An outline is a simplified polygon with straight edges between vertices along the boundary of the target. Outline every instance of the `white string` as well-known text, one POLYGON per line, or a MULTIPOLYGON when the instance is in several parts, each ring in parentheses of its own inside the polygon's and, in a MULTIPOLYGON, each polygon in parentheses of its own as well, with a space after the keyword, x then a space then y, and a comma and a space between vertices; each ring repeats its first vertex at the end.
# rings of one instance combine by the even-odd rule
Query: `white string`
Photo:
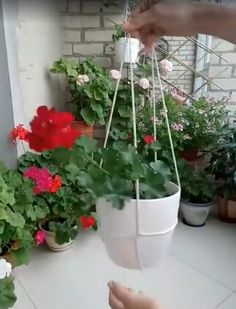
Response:
MULTIPOLYGON (((156 99, 155 82, 155 74, 154 55, 155 49, 153 46, 152 51, 152 83, 153 85, 152 94, 151 98, 152 96, 153 112, 153 123, 154 137, 154 141, 158 140, 157 139, 157 135, 156 120, 156 99)), ((155 151, 154 154, 155 161, 157 161, 157 151, 155 151)))
POLYGON ((173 142, 171 133, 169 120, 168 115, 168 111, 166 105, 164 93, 162 84, 160 72, 156 53, 154 53, 155 64, 156 66, 157 75, 159 83, 161 95, 163 105, 164 109, 164 113, 167 127, 168 135, 171 148, 172 155, 175 169, 177 182, 179 189, 181 187, 180 180, 177 163, 175 154, 173 142))

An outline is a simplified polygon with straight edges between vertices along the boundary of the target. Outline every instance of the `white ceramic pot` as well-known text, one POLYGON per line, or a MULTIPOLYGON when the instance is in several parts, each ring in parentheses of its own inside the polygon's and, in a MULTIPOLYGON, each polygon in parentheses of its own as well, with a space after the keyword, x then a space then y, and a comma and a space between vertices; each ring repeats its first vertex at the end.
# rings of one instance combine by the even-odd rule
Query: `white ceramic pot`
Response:
POLYGON ((167 184, 168 197, 152 200, 140 200, 137 206, 136 200, 131 200, 125 203, 125 207, 121 210, 114 209, 111 203, 101 198, 97 203, 97 211, 100 233, 106 247, 107 252, 112 261, 117 265, 131 269, 140 269, 149 268, 157 264, 165 254, 169 245, 174 230, 178 222, 178 214, 180 198, 180 191, 179 187, 172 183, 167 184))
POLYGON ((56 233, 45 230, 42 226, 44 224, 40 223, 39 226, 40 229, 44 232, 46 236, 45 237, 45 241, 48 247, 53 251, 60 252, 60 251, 64 251, 68 249, 72 246, 73 242, 73 240, 70 241, 61 245, 56 242, 55 238, 55 234, 56 233))
POLYGON ((132 38, 122 38, 115 42, 115 63, 117 64, 121 64, 122 62, 126 63, 130 63, 132 61, 133 65, 134 64, 138 61, 138 54, 141 49, 141 45, 138 39, 132 38))
POLYGON ((183 214, 184 220, 185 223, 191 226, 200 227, 205 225, 206 221, 210 211, 213 202, 208 203, 204 204, 196 204, 187 202, 183 200, 181 200, 181 210, 183 214))

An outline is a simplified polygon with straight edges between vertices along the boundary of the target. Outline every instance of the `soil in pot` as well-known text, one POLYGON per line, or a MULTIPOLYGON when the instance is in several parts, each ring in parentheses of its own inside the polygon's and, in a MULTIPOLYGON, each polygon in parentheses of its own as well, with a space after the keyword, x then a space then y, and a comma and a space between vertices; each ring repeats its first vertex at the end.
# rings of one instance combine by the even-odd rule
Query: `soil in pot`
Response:
POLYGON ((88 136, 88 137, 93 138, 94 134, 94 127, 92 126, 88 126, 82 121, 74 121, 73 123, 73 127, 79 130, 82 136, 83 135, 88 136))
POLYGON ((201 227, 205 225, 213 202, 211 201, 207 203, 199 203, 199 201, 190 201, 181 200, 181 210, 183 214, 183 223, 190 226, 197 227, 201 227))
POLYGON ((217 201, 218 203, 219 214, 219 218, 223 221, 229 223, 236 223, 236 199, 226 199, 222 197, 218 197, 217 201))

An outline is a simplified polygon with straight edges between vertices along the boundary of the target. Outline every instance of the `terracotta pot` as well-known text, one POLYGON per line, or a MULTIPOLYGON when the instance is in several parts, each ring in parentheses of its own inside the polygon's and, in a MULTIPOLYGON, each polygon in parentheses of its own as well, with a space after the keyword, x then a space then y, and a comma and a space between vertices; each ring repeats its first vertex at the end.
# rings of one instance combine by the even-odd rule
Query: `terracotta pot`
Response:
POLYGON ((236 200, 228 200, 221 197, 218 197, 219 216, 220 219, 225 222, 232 223, 236 223, 236 200))
POLYGON ((197 161, 198 159, 198 154, 199 150, 196 148, 191 148, 191 149, 180 151, 179 152, 180 157, 186 160, 187 161, 197 161))
POLYGON ((87 136, 91 138, 93 138, 94 132, 94 127, 92 126, 88 126, 82 121, 74 121, 73 123, 73 127, 77 129, 81 132, 81 135, 83 135, 87 136))

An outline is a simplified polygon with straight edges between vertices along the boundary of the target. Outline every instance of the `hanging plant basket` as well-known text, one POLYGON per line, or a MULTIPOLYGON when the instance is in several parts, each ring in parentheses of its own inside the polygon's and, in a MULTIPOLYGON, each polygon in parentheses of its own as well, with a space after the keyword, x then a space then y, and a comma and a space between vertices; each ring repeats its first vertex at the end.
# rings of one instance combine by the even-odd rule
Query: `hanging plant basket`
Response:
POLYGON ((94 127, 92 126, 88 126, 84 123, 86 122, 80 121, 74 121, 73 123, 73 127, 79 130, 81 134, 82 135, 89 136, 87 137, 93 138, 94 132, 94 127))
POLYGON ((132 62, 134 65, 138 60, 138 56, 139 52, 141 49, 141 45, 139 40, 134 38, 120 38, 119 40, 115 42, 115 63, 117 64, 121 64, 122 62, 130 64, 132 62))
POLYGON ((121 211, 113 208, 111 203, 101 198, 97 203, 97 210, 99 226, 102 238, 109 256, 114 263, 120 266, 131 269, 138 269, 149 268, 157 264, 165 254, 170 243, 173 233, 178 221, 178 214, 180 198, 180 190, 178 186, 169 182, 167 186, 168 197, 150 200, 139 200, 138 204, 135 199, 126 202, 124 209, 121 211))

